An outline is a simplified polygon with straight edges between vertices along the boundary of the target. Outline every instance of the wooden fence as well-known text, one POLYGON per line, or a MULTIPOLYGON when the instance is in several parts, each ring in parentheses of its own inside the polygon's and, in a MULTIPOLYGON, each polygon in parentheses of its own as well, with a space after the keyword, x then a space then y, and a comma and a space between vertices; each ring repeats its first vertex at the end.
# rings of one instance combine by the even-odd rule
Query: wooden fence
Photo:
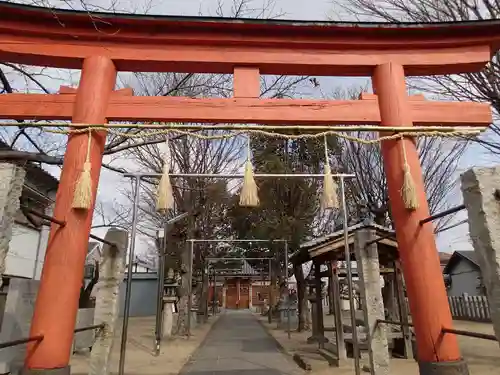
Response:
POLYGON ((490 322, 491 320, 489 304, 486 296, 449 296, 448 299, 450 306, 450 308, 453 319, 475 321, 490 322))
MULTIPOLYGON (((452 316, 453 319, 460 320, 484 322, 491 322, 491 318, 489 304, 486 296, 448 296, 448 300, 452 316)), ((408 300, 406 297, 407 310, 410 314, 410 309, 408 300)))

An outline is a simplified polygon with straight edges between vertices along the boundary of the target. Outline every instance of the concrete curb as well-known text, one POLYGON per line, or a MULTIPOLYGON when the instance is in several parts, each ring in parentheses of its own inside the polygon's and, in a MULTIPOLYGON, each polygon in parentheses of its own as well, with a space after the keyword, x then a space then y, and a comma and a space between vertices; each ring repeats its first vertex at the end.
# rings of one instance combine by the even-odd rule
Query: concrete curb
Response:
POLYGON ((311 371, 312 369, 311 365, 304 360, 298 353, 296 353, 293 355, 293 359, 297 365, 301 368, 306 371, 311 371))
POLYGON ((304 360, 304 358, 297 353, 292 353, 287 350, 272 334, 267 326, 263 323, 259 317, 254 314, 254 317, 257 321, 263 328, 268 335, 275 343, 280 352, 285 355, 292 358, 292 359, 296 364, 297 366, 306 371, 311 371, 312 369, 311 365, 304 360))

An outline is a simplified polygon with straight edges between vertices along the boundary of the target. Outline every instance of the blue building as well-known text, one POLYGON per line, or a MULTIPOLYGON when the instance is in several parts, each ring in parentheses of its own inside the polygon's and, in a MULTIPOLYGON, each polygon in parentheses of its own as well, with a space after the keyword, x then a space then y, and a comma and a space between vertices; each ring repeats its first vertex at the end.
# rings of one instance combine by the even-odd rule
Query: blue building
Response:
POLYGON ((484 296, 485 292, 482 280, 480 268, 474 251, 455 251, 450 258, 443 271, 447 292, 449 296, 461 296, 465 294, 472 296, 484 296))

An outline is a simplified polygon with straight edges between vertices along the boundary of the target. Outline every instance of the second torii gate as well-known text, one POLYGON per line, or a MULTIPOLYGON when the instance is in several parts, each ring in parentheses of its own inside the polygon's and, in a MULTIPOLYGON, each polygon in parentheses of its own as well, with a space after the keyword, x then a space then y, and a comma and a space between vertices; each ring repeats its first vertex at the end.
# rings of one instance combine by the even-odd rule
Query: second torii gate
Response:
MULTIPOLYGON (((0 61, 62 68, 81 69, 80 83, 75 94, 66 89, 60 94, 0 94, 0 118, 20 120, 70 120, 75 124, 103 124, 109 121, 149 121, 332 125, 337 124, 369 124, 395 127, 416 125, 487 126, 493 121, 488 104, 426 101, 408 96, 405 81, 406 76, 476 72, 484 67, 500 44, 500 22, 494 21, 448 24, 384 24, 245 20, 187 17, 160 17, 112 14, 93 14, 32 7, 0 2, 0 61), (133 97, 129 91, 114 91, 117 71, 219 73, 234 74, 234 98, 133 97), (331 76, 371 76, 375 94, 351 101, 280 99, 260 99, 260 74, 331 76)), ((420 220, 429 216, 420 163, 414 141, 406 139, 381 142, 391 206, 417 340, 420 374, 465 374, 469 371, 461 358, 455 334, 441 334, 441 329, 452 325, 432 227, 419 225, 420 220), (402 141, 421 205, 415 210, 405 209, 400 194, 403 178, 402 141)), ((88 236, 90 231, 93 208, 84 211, 71 208, 74 186, 85 161, 87 134, 73 134, 69 136, 54 213, 55 218, 65 221, 66 226, 52 225, 48 247, 31 329, 31 336, 44 335, 43 341, 30 345, 25 365, 28 373, 67 374, 88 236)), ((98 183, 106 131, 92 132, 91 155, 94 203, 98 183)))

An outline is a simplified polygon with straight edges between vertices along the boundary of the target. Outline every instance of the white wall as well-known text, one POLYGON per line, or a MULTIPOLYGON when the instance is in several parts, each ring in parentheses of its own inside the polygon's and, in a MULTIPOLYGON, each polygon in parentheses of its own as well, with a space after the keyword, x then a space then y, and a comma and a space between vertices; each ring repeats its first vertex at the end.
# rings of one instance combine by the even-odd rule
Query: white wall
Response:
POLYGON ((14 222, 12 230, 12 237, 9 246, 9 251, 6 258, 6 274, 9 275, 30 278, 34 277, 36 255, 39 247, 40 237, 40 232, 34 229, 15 223, 14 222))
MULTIPOLYGON (((12 237, 9 246, 9 251, 6 260, 6 274, 13 276, 25 277, 40 280, 42 270, 47 246, 50 229, 50 226, 42 226, 40 231, 22 225, 14 222, 13 226, 12 237)), ((53 210, 53 205, 51 205, 45 210, 45 214, 52 216, 53 210)), ((53 199, 55 193, 49 196, 53 199)))
MULTIPOLYGON (((44 261, 46 250, 48 244, 48 240, 50 232, 50 226, 42 226, 40 233, 40 238, 38 250, 38 254, 36 268, 34 271, 35 276, 34 277, 35 281, 40 279, 44 261)), ((53 216, 53 204, 45 209, 45 214, 49 216, 53 216)), ((52 199, 56 199, 54 193, 53 195, 49 195, 52 199)))

